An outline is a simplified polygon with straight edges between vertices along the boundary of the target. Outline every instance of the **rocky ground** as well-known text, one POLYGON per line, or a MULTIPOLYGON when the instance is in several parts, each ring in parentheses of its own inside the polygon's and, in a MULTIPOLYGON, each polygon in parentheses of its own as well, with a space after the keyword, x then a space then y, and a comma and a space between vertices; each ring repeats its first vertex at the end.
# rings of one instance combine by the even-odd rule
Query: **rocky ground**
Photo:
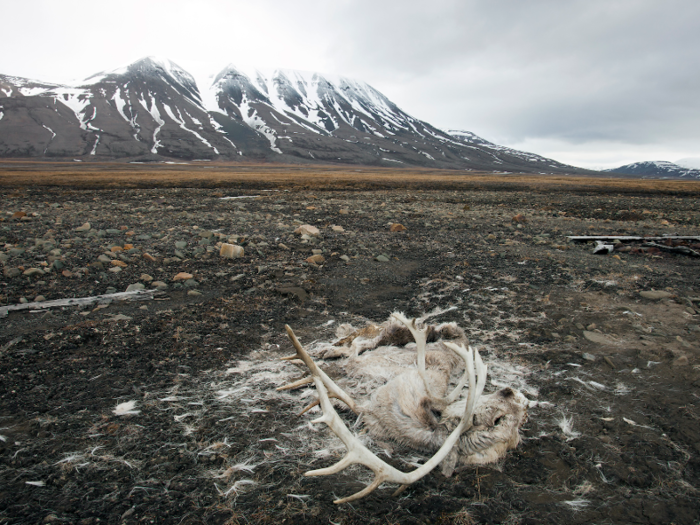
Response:
MULTIPOLYGON (((699 235, 700 221, 697 195, 679 195, 510 191, 509 190, 247 191, 178 188, 117 190, 17 188, 0 190, 0 307, 137 290, 156 290, 151 299, 12 311, 0 320, 0 523, 667 523, 700 523, 700 258, 622 242, 611 255, 593 255, 593 245, 568 242, 567 235, 699 235), (385 320, 396 309, 412 316, 451 306, 438 320, 458 322, 490 366, 492 382, 512 385, 540 404, 531 409, 521 445, 497 466, 462 469, 449 479, 435 471, 394 499, 388 486, 353 504, 335 506, 331 500, 359 491, 371 476, 359 467, 325 478, 304 478, 304 471, 330 465, 344 450, 330 431, 307 424, 314 415, 296 416, 313 390, 278 393, 274 388, 302 374, 277 358, 292 352, 283 327, 290 323, 303 343, 331 339, 337 324, 385 320), (220 242, 243 247, 243 257, 221 258, 220 242), (304 223, 317 227, 320 235, 294 233, 304 223)), ((425 458, 399 448, 387 461, 404 470, 425 458)))

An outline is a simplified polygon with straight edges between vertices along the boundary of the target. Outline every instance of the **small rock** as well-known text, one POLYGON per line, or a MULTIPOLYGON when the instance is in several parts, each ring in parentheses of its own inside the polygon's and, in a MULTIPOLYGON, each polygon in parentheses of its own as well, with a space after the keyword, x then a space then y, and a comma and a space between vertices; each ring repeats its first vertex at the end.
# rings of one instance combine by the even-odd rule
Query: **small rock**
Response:
POLYGON ((512 223, 519 224, 523 224, 527 223, 527 219, 524 215, 520 214, 516 214, 518 215, 513 216, 511 220, 512 223))
POLYGON ((307 262, 311 264, 322 264, 325 262, 325 258, 320 254, 316 254, 306 259, 306 263, 307 262))
POLYGON ((71 271, 67 270, 64 270, 62 273, 63 276, 66 277, 73 277, 74 275, 71 271))
POLYGON ((290 248, 284 244, 283 243, 279 243, 278 246, 278 248, 285 250, 289 250, 290 248))
POLYGON ((345 261, 345 262, 349 262, 350 261, 350 257, 346 255, 341 255, 340 258, 341 259, 345 261))
POLYGON ((349 214, 349 210, 347 209, 340 209, 339 212, 339 214, 345 215, 349 214))
POLYGON ((576 323, 575 325, 577 329, 583 331, 585 328, 583 324, 581 323, 576 323))
POLYGON ((226 243, 222 243, 220 251, 220 256, 224 258, 239 258, 244 256, 244 248, 240 246, 232 244, 226 243))
POLYGON ((592 354, 588 353, 583 353, 582 356, 582 358, 588 361, 595 361, 597 357, 592 354))
POLYGON ((193 275, 189 273, 184 272, 180 272, 173 277, 173 281, 188 280, 193 278, 193 275))
POLYGON ((3 273, 5 277, 9 278, 13 278, 19 276, 23 272, 17 268, 5 268, 3 273))
POLYGON ((147 274, 141 274, 140 279, 140 280, 145 282, 149 282, 153 281, 153 277, 147 274))
POLYGON ((156 262, 156 259, 151 255, 147 253, 143 253, 143 258, 150 262, 156 262))
POLYGON ((109 263, 113 260, 111 258, 104 254, 102 254, 98 257, 98 261, 99 261, 103 263, 109 263))
POLYGON ((308 294, 303 288, 290 286, 291 287, 281 287, 277 289, 277 292, 283 295, 293 295, 302 302, 303 302, 308 298, 308 294))
POLYGON ((389 258, 384 255, 380 255, 376 257, 375 256, 375 260, 379 262, 389 262, 389 258))
POLYGON ((141 283, 134 283, 129 285, 125 291, 128 292, 141 290, 145 289, 145 285, 141 283))
POLYGON ((45 296, 41 295, 38 295, 34 298, 34 302, 42 302, 46 300, 45 296))
POLYGON ((168 285, 164 282, 160 281, 152 281, 151 283, 151 287, 161 289, 167 288, 168 285))
POLYGON ((401 224, 397 223, 392 223, 390 226, 390 231, 393 232, 399 232, 406 231, 406 227, 401 224))
POLYGON ((184 284, 186 287, 191 288, 196 288, 199 284, 199 282, 194 279, 187 279, 184 284))
POLYGON ((597 327, 598 326, 594 323, 590 323, 585 329, 589 331, 592 331, 596 329, 597 327))
POLYGON ((121 271, 121 267, 117 266, 111 268, 107 271, 109 271, 113 273, 119 273, 121 271))
POLYGON ((19 212, 15 212, 11 217, 11 219, 20 219, 27 216, 27 213, 22 211, 17 211, 19 212))
POLYGON ((44 275, 45 272, 42 269, 38 268, 29 268, 23 272, 23 275, 29 277, 33 276, 44 275))
POLYGON ((319 236, 320 233, 319 229, 311 225, 305 224, 307 225, 302 225, 297 228, 294 232, 296 234, 311 236, 319 236))
POLYGON ((202 294, 202 293, 196 290, 189 290, 187 293, 188 296, 201 296, 202 294))
POLYGON ((178 249, 183 249, 187 247, 187 242, 185 241, 179 241, 175 242, 175 247, 178 249))
POLYGON ((640 292, 640 296, 641 296, 647 299, 656 300, 668 298, 673 296, 673 294, 667 291, 660 290, 658 291, 644 291, 640 292))
POLYGON ((688 357, 686 355, 682 355, 676 359, 672 362, 672 366, 687 366, 689 363, 688 357))
POLYGON ((127 267, 128 265, 123 261, 115 259, 111 261, 111 265, 123 268, 127 267))
POLYGON ((331 227, 332 231, 337 232, 343 232, 345 231, 343 227, 342 226, 334 225, 332 226, 331 227))
POLYGON ((604 335, 597 332, 584 331, 583 334, 586 339, 597 344, 610 345, 614 344, 614 342, 604 335))
POLYGON ((25 304, 29 302, 25 297, 21 297, 19 300, 19 301, 21 304, 25 304))

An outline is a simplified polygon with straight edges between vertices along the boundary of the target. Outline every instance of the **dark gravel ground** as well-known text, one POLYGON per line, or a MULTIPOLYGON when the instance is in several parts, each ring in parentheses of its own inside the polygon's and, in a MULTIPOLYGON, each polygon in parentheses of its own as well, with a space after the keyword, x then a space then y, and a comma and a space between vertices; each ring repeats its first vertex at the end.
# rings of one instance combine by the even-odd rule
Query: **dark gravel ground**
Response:
MULTIPOLYGON (((671 523, 700 524, 700 360, 700 259, 636 245, 618 245, 614 255, 592 255, 592 245, 568 243, 566 235, 700 235, 700 210, 696 196, 554 192, 472 191, 244 191, 200 189, 77 190, 33 188, 4 189, 0 193, 0 306, 119 292, 134 284, 165 283, 153 300, 11 312, 0 320, 0 523, 671 523), (325 429, 315 432, 296 414, 304 402, 298 393, 280 395, 273 388, 300 374, 276 358, 292 351, 282 328, 290 323, 303 343, 330 337, 338 323, 382 322, 395 309, 412 315, 455 306, 438 320, 460 323, 495 372, 510 373, 514 385, 542 404, 531 410, 521 445, 498 466, 463 469, 450 479, 434 472, 394 499, 389 486, 352 505, 334 506, 332 500, 359 490, 369 477, 359 467, 328 478, 304 478, 303 471, 329 465, 343 450, 325 429), (218 242, 234 242, 245 249, 243 258, 221 259, 218 242), (317 226, 322 234, 307 241, 293 231, 302 223, 317 226), (116 405, 134 400, 134 415, 115 415, 116 405), (318 249, 324 264, 305 262, 318 249), (651 299, 639 294, 648 291, 668 292, 651 299), (390 233, 391 223, 401 223, 407 230, 390 233), (173 281, 183 271, 192 278, 173 281), (88 221, 90 230, 75 231, 88 221)), ((387 461, 405 469, 406 450, 387 461)))

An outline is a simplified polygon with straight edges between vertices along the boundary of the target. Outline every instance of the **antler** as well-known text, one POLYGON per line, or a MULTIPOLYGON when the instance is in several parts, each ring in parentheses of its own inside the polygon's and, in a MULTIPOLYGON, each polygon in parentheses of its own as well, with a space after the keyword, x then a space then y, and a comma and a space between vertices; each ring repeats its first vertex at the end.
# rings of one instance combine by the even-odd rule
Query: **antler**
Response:
POLYGON ((371 469, 375 475, 373 482, 364 489, 348 497, 339 499, 333 502, 338 504, 357 500, 369 494, 385 482, 397 483, 401 485, 395 494, 400 492, 407 486, 419 480, 429 473, 447 457, 463 432, 471 427, 473 414, 476 402, 483 392, 487 373, 487 368, 476 351, 462 347, 460 355, 464 354, 466 373, 469 383, 469 391, 464 412, 459 423, 432 458, 420 467, 408 473, 401 472, 380 459, 364 446, 347 427, 335 410, 330 400, 329 391, 354 409, 345 398, 354 403, 313 361, 297 340, 291 328, 285 327, 298 353, 286 359, 301 359, 309 369, 318 392, 323 415, 311 423, 325 423, 344 443, 348 451, 340 461, 330 467, 306 472, 305 476, 320 476, 338 473, 353 464, 361 464, 371 469))
MULTIPOLYGON (((297 354, 281 358, 283 360, 295 360, 300 359, 307 367, 312 374, 311 378, 307 377, 284 386, 277 388, 277 391, 292 389, 305 384, 315 381, 317 377, 326 385, 327 389, 331 392, 330 396, 339 399, 345 403, 353 412, 358 413, 357 405, 353 399, 349 396, 339 387, 335 383, 327 374, 317 366, 310 356, 300 344, 293 331, 287 324, 285 327, 289 337, 296 350, 297 354)), ((314 406, 319 405, 318 399, 305 408, 300 415, 304 413, 314 406)))
MULTIPOLYGON (((418 329, 415 318, 410 321, 402 312, 395 312, 391 316, 405 325, 412 334, 416 342, 417 358, 417 367, 426 389, 430 397, 437 401, 443 402, 448 405, 457 400, 468 380, 467 351, 463 345, 458 346, 454 343, 450 342, 443 343, 465 361, 465 369, 461 379, 450 394, 444 397, 434 396, 430 389, 425 373, 426 347, 428 328, 418 329)), ((471 346, 468 351, 472 351, 471 346)))

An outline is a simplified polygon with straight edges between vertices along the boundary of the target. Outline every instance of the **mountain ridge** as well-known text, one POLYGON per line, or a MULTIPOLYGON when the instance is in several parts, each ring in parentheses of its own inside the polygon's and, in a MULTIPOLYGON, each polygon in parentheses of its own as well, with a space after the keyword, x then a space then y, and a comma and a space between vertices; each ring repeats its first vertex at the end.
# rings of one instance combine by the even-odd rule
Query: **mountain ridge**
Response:
POLYGON ((410 166, 485 171, 556 173, 592 173, 532 154, 496 145, 468 132, 445 132, 410 115, 369 84, 344 77, 285 69, 249 71, 229 64, 213 77, 212 84, 201 90, 192 74, 168 59, 145 57, 119 69, 97 73, 82 81, 69 84, 51 83, 0 74, 0 157, 70 157, 149 160, 176 159, 257 159, 281 162, 335 163, 387 166, 410 166))
POLYGON ((605 170, 606 172, 624 174, 645 177, 683 179, 700 179, 700 169, 696 169, 683 167, 675 163, 667 161, 643 161, 622 166, 612 169, 605 170))

